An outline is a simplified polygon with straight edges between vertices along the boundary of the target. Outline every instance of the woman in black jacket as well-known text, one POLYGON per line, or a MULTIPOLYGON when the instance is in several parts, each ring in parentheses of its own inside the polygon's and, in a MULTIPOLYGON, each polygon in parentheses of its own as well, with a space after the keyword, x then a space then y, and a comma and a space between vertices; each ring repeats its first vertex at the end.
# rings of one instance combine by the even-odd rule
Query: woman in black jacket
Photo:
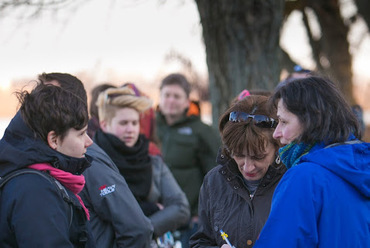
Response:
POLYGON ((259 95, 252 95, 234 103, 221 117, 219 123, 219 129, 223 144, 223 148, 219 152, 217 160, 218 166, 213 169, 206 175, 200 192, 199 205, 199 230, 190 238, 191 247, 228 247, 232 245, 236 247, 252 247, 269 215, 272 196, 277 185, 286 170, 285 166, 281 164, 277 152, 280 144, 271 136, 277 124, 276 110, 267 107, 268 97, 259 95))
MULTIPOLYGON (((86 148, 91 145, 92 141, 86 133, 88 118, 87 106, 85 101, 73 93, 53 85, 38 84, 30 93, 25 91, 18 93, 21 104, 20 110, 12 120, 0 142, 0 176, 5 179, 10 173, 28 171, 17 176, 8 181, 2 188, 0 196, 0 247, 66 247, 95 247, 88 226, 89 214, 78 194, 83 188, 85 181, 81 174, 90 164, 89 158, 85 156, 86 148)), ((66 78, 73 80, 79 80, 67 73, 66 78)))

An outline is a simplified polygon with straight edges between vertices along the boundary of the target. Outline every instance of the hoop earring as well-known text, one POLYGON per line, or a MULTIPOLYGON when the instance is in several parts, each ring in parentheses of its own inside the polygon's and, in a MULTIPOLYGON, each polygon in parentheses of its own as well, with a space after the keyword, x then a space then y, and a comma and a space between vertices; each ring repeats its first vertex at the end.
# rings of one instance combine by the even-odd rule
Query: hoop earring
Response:
POLYGON ((276 164, 280 164, 281 162, 281 160, 279 154, 278 154, 275 160, 276 164))

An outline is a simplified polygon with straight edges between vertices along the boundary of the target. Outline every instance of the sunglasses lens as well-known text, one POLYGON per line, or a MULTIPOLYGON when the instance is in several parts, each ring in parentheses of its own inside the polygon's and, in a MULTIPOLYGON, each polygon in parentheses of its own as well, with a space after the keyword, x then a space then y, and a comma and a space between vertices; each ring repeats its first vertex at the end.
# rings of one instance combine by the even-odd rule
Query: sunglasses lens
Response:
POLYGON ((231 112, 229 115, 229 121, 236 122, 246 121, 250 118, 254 119, 253 120, 253 124, 259 127, 264 128, 275 128, 277 125, 277 121, 276 121, 273 119, 263 115, 251 115, 247 113, 241 112, 231 112))
POLYGON ((271 126, 270 121, 268 118, 268 117, 261 115, 255 115, 253 119, 255 125, 259 127, 266 128, 270 126, 271 126))
POLYGON ((243 112, 231 112, 229 115, 229 121, 235 122, 246 121, 247 121, 249 117, 252 117, 248 114, 243 112))
POLYGON ((229 121, 236 122, 237 120, 236 112, 231 112, 229 115, 229 121))
POLYGON ((255 125, 264 128, 275 128, 277 126, 277 122, 273 119, 270 118, 266 116, 261 115, 257 115, 254 117, 255 125))

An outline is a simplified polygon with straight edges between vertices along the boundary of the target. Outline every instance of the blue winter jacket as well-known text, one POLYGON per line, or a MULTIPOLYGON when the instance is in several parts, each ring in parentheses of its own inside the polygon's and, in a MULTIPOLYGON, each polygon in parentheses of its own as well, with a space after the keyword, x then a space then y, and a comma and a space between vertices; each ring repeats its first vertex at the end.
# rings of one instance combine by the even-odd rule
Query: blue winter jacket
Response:
POLYGON ((269 217, 254 248, 267 248, 278 247, 297 248, 301 247, 350 248, 370 248, 370 143, 361 143, 360 144, 342 145, 317 150, 302 157, 298 165, 288 170, 277 187, 273 198, 271 210, 269 217))
MULTIPOLYGON (((44 248, 56 247, 60 248, 85 247, 95 247, 87 223, 86 215, 77 198, 72 192, 66 189, 71 203, 67 203, 53 181, 36 174, 24 174, 14 178, 5 184, 0 193, 0 248, 15 247, 44 248)), ((3 177, 10 172, 24 168, 36 163, 49 163, 58 168, 78 175, 91 164, 86 158, 73 158, 62 154, 52 149, 43 141, 35 137, 32 131, 27 127, 18 113, 12 120, 0 142, 0 176, 3 177)))

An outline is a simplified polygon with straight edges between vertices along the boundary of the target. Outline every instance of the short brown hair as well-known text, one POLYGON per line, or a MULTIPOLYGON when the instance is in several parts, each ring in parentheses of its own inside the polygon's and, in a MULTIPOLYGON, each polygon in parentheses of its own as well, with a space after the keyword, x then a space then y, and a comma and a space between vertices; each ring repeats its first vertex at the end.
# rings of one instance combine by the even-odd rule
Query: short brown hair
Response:
POLYGON ((21 104, 20 111, 22 118, 31 130, 40 138, 47 143, 47 136, 50 131, 55 131, 56 135, 60 137, 62 141, 70 128, 75 128, 77 131, 82 129, 88 124, 88 112, 86 102, 80 97, 72 92, 57 86, 45 84, 38 84, 30 93, 26 91, 17 92, 17 96, 21 104))
POLYGON ((47 73, 45 73, 45 72, 37 76, 41 84, 46 84, 54 80, 58 82, 59 86, 65 90, 72 92, 83 99, 81 100, 85 101, 87 104, 87 96, 83 83, 76 77, 70 74, 57 72, 47 73))
POLYGON ((109 88, 115 88, 117 87, 111 84, 105 83, 103 84, 101 84, 93 88, 91 92, 90 109, 90 115, 91 117, 95 117, 98 119, 99 119, 98 112, 98 108, 96 104, 98 98, 100 93, 104 91, 109 88))
POLYGON ((177 73, 172 73, 174 74, 170 74, 163 79, 161 83, 160 90, 164 87, 168 85, 177 85, 181 87, 185 92, 187 96, 188 97, 189 97, 191 89, 191 85, 190 84, 184 75, 177 73))
POLYGON ((273 144, 277 151, 278 147, 279 149, 280 143, 272 137, 275 128, 267 128, 259 127, 253 124, 251 119, 248 121, 235 122, 229 121, 230 112, 242 112, 257 115, 263 115, 277 120, 276 112, 276 108, 269 108, 268 101, 268 97, 260 95, 250 95, 232 105, 221 117, 219 121, 219 132, 224 146, 223 153, 230 157, 234 153, 243 153, 244 150, 247 149, 248 154, 260 154, 264 152, 266 146, 269 142, 273 144))

